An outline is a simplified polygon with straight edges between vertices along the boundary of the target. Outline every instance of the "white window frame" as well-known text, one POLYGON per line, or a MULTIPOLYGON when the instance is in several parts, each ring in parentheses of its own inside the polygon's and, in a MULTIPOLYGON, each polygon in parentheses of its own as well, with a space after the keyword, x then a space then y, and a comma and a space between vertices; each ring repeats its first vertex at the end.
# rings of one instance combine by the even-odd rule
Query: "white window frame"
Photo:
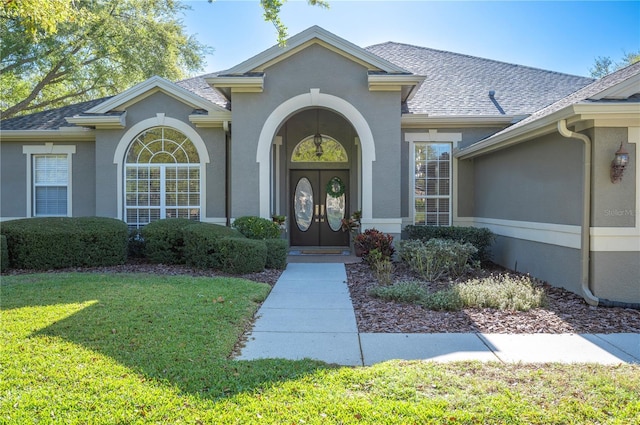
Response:
MULTIPOLYGON (((165 140, 170 141, 180 148, 186 142, 192 144, 197 152, 197 146, 191 139, 181 132, 185 138, 182 142, 165 138, 163 130, 162 135, 162 152, 173 157, 175 162, 164 162, 160 163, 144 162, 136 162, 127 162, 126 157, 135 143, 139 141, 139 137, 148 131, 158 128, 179 131, 172 127, 168 126, 157 126, 146 129, 135 137, 131 142, 125 153, 124 170, 125 175, 123 179, 125 187, 123 191, 125 198, 131 194, 139 195, 139 191, 133 192, 129 192, 126 187, 127 183, 130 179, 126 176, 128 169, 135 169, 137 174, 139 169, 147 169, 158 168, 159 172, 158 180, 160 184, 158 196, 159 198, 159 205, 142 206, 138 205, 128 205, 125 199, 124 206, 123 220, 127 223, 130 228, 140 228, 151 222, 151 217, 147 223, 141 223, 139 219, 136 219, 135 223, 129 221, 128 210, 157 210, 159 215, 159 219, 167 218, 167 210, 174 210, 186 209, 190 210, 197 209, 198 213, 198 220, 201 221, 203 208, 202 203, 203 196, 202 195, 204 187, 202 179, 204 168, 200 160, 198 152, 198 162, 189 162, 190 158, 187 155, 187 162, 178 162, 172 152, 165 150, 165 140), (182 205, 168 206, 166 189, 167 181, 167 168, 184 168, 188 170, 198 169, 198 196, 199 202, 198 206, 182 205)), ((190 178, 186 179, 190 182, 190 178)))
POLYGON ((27 191, 26 202, 26 217, 35 217, 35 199, 34 201, 35 192, 33 174, 33 164, 34 156, 43 155, 66 155, 67 161, 67 170, 68 174, 67 183, 67 217, 72 217, 72 207, 73 203, 72 196, 73 192, 72 187, 72 155, 76 153, 76 145, 55 145, 50 142, 43 145, 27 145, 23 146, 23 152, 26 156, 26 187, 27 191))
POLYGON ((453 225, 455 215, 455 199, 457 195, 455 175, 456 170, 455 159, 453 155, 454 151, 458 146, 462 139, 462 133, 450 133, 438 132, 438 130, 428 130, 428 132, 405 132, 405 142, 409 142, 409 159, 410 163, 408 168, 409 176, 409 194, 408 198, 409 206, 408 207, 410 223, 415 224, 415 203, 416 199, 415 192, 415 166, 416 164, 415 151, 416 144, 442 143, 447 143, 451 144, 451 153, 449 175, 450 175, 449 200, 449 225, 453 225))

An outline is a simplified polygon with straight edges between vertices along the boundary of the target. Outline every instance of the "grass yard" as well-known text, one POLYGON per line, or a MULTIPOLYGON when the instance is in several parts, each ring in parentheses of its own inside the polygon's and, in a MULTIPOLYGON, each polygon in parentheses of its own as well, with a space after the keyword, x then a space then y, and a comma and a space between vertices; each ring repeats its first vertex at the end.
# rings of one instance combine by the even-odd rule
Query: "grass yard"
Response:
POLYGON ((366 368, 335 367, 318 362, 274 360, 238 361, 227 359, 261 300, 268 294, 268 286, 239 279, 178 276, 71 274, 2 276, 0 340, 0 424, 52 423, 75 424, 124 424, 149 423, 184 424, 251 423, 322 424, 507 423, 627 424, 640 422, 640 366, 555 365, 512 365, 473 363, 389 362, 366 368))

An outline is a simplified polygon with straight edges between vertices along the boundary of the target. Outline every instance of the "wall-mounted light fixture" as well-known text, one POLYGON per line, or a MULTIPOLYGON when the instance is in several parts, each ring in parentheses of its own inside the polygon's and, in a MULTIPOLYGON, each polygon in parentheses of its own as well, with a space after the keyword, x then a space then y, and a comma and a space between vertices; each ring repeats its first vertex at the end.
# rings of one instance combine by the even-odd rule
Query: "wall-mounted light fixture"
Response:
POLYGON ((611 164, 611 179, 612 183, 617 183, 621 181, 625 169, 629 162, 629 153, 623 149, 623 143, 621 143, 619 148, 616 152, 613 160, 611 164))
POLYGON ((319 131, 319 110, 318 108, 316 115, 316 133, 314 136, 313 142, 315 146, 316 150, 315 155, 320 158, 323 154, 323 150, 322 146, 323 138, 319 131))

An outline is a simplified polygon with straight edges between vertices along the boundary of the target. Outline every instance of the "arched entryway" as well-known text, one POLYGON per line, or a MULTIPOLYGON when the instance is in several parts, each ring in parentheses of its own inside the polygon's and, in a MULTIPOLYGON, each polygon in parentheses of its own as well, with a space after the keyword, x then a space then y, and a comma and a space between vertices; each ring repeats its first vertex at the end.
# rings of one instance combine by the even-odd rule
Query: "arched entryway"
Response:
MULTIPOLYGON (((284 102, 273 111, 266 120, 259 137, 256 159, 259 165, 259 194, 260 215, 267 218, 274 212, 273 186, 278 185, 281 190, 283 182, 273 178, 274 156, 272 152, 273 145, 278 143, 277 134, 288 119, 301 111, 312 109, 322 109, 330 111, 344 118, 354 130, 357 140, 352 142, 359 144, 360 151, 357 155, 358 166, 358 175, 349 177, 350 181, 357 181, 351 193, 358 197, 363 219, 372 219, 372 164, 375 159, 375 146, 372 132, 367 122, 361 113, 350 103, 336 96, 322 93, 317 89, 311 89, 309 93, 298 95, 284 102)), ((290 181, 290 176, 286 176, 286 180, 290 181)))

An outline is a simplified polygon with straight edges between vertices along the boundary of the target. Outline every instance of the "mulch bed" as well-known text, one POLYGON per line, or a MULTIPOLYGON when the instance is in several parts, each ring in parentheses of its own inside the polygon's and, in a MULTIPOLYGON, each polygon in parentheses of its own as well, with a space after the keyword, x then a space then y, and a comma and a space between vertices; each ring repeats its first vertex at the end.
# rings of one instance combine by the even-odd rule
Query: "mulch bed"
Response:
MULTIPOLYGON (((544 308, 533 309, 527 312, 509 311, 500 311, 493 309, 466 309, 456 312, 434 311, 415 305, 382 300, 368 295, 368 290, 378 284, 366 263, 346 264, 349 288, 360 332, 401 333, 472 333, 476 332, 512 334, 525 333, 640 333, 640 311, 631 309, 596 307, 588 305, 583 298, 564 289, 542 284, 549 304, 544 308)), ((418 278, 404 267, 396 264, 394 275, 394 282, 413 280, 418 278)), ((506 270, 494 266, 478 272, 480 275, 490 273, 512 273, 506 270)), ((431 285, 431 289, 440 289, 452 283, 447 281, 441 281, 431 285)))

